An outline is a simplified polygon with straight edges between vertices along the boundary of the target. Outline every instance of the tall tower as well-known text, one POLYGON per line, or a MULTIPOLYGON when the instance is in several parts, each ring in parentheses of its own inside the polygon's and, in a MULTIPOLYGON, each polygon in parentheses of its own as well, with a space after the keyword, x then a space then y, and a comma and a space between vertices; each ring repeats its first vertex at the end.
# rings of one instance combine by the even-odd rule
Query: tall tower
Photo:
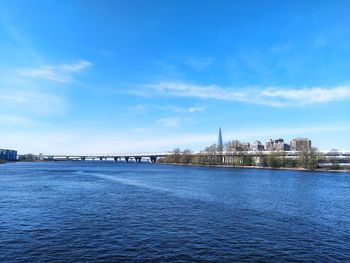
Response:
POLYGON ((221 152, 223 149, 223 141, 222 136, 221 127, 219 128, 218 141, 218 148, 221 152))

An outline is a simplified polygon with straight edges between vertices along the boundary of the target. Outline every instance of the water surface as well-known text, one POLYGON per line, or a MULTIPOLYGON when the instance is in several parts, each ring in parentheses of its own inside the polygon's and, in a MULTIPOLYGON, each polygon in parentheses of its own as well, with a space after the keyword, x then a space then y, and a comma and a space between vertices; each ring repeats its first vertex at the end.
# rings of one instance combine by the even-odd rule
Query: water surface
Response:
POLYGON ((47 162, 43 163, 13 163, 0 166, 0 262, 85 262, 150 261, 167 262, 171 261, 186 262, 190 261, 213 262, 236 261, 271 261, 340 262, 350 262, 350 174, 340 173, 219 168, 186 167, 166 165, 102 162, 47 162))

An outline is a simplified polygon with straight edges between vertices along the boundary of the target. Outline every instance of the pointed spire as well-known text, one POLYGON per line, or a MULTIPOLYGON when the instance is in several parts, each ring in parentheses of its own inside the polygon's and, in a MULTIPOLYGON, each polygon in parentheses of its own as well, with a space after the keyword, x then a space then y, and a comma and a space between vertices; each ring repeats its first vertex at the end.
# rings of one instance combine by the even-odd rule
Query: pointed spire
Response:
POLYGON ((219 150, 223 150, 223 141, 222 136, 221 127, 219 127, 218 142, 218 148, 219 150))

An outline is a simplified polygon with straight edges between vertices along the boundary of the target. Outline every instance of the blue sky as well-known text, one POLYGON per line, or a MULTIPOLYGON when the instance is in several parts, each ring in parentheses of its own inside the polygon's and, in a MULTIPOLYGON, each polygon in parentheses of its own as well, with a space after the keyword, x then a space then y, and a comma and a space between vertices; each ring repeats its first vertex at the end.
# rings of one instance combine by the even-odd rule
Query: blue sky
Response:
POLYGON ((350 1, 123 1, 13 1, 1 0, 0 12, 0 148, 14 148, 23 153, 96 153, 158 151, 170 150, 176 147, 199 150, 217 141, 218 126, 222 127, 224 140, 250 141, 283 138, 287 141, 295 137, 309 137, 319 149, 350 149, 350 1))

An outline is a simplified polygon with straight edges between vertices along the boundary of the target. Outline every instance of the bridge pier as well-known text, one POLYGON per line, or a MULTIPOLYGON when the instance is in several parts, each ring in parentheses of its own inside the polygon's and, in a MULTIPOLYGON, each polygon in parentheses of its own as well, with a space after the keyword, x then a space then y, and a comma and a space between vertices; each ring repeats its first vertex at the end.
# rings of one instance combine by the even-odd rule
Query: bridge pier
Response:
POLYGON ((129 157, 124 157, 126 163, 130 162, 129 161, 129 157))
POLYGON ((103 157, 102 157, 99 158, 101 163, 103 161, 103 157))
POLYGON ((114 157, 114 161, 117 162, 118 162, 119 157, 114 157))
POLYGON ((151 163, 155 163, 157 159, 157 156, 150 156, 151 163))
POLYGON ((133 157, 135 158, 135 162, 140 163, 142 158, 143 157, 133 157))
POLYGON ((86 157, 81 157, 81 161, 85 162, 86 157))

